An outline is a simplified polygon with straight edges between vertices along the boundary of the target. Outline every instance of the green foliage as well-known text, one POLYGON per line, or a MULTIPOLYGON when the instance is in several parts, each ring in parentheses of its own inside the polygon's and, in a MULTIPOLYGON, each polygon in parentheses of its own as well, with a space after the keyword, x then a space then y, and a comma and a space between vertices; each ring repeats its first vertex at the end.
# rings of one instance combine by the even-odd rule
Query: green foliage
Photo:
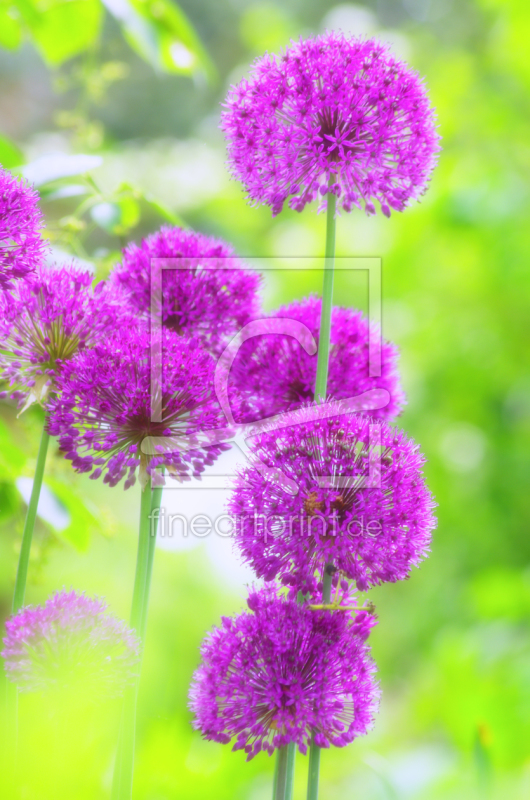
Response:
POLYGON ((18 9, 31 38, 44 59, 52 67, 62 63, 91 47, 99 35, 102 21, 102 10, 100 0, 41 0, 37 3, 30 0, 19 0, 18 9))
POLYGON ((24 157, 22 151, 12 142, 6 137, 0 135, 0 163, 7 169, 19 166, 24 162, 24 157))
POLYGON ((56 67, 78 55, 98 47, 101 34, 105 9, 117 20, 125 38, 136 53, 157 71, 188 75, 201 74, 210 79, 214 77, 215 71, 207 53, 183 11, 170 0, 0 0, 0 48, 17 49, 22 42, 25 34, 34 44, 49 67, 56 67))

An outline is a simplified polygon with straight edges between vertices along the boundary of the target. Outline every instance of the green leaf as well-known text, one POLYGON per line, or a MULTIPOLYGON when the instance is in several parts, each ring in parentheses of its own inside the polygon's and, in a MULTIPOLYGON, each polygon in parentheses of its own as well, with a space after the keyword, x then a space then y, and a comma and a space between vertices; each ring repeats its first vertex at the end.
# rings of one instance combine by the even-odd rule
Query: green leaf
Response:
MULTIPOLYGON (((0 163, 5 169, 9 169, 22 165, 25 159, 22 151, 6 137, 0 135, 0 163)), ((2 23, 1 20, 1 10, 0 13, 0 27, 2 23)), ((0 45, 1 43, 1 32, 0 34, 0 45)))
POLYGON ((13 483, 0 481, 0 521, 13 517, 19 509, 21 501, 18 493, 13 483))
POLYGON ((109 202, 103 202, 95 205, 90 212, 90 216, 97 225, 108 233, 114 233, 116 228, 120 224, 121 216, 121 211, 119 206, 117 203, 109 202))
POLYGON ((96 204, 91 210, 90 214, 94 222, 104 230, 111 234, 123 235, 129 231, 137 225, 140 219, 140 208, 136 199, 130 196, 125 196, 113 202, 104 202, 96 204))
POLYGON ((46 482, 58 500, 65 508, 70 516, 70 524, 64 529, 56 533, 80 552, 86 552, 90 544, 91 535, 100 529, 97 517, 87 506, 75 491, 61 481, 47 478, 46 482))
POLYGON ((161 62, 159 50, 158 35, 155 27, 132 7, 128 0, 101 0, 106 8, 120 23, 124 37, 134 51, 157 71, 161 70, 161 62))
POLYGON ((162 60, 167 71, 187 74, 199 72, 205 73, 208 78, 212 79, 215 74, 215 69, 192 26, 183 11, 174 3, 169 0, 131 0, 135 8, 142 14, 152 21, 159 31, 162 60))
POLYGON ((119 201, 118 205, 121 213, 120 223, 118 233, 122 234, 127 232, 137 225, 141 216, 139 204, 133 197, 125 197, 119 201))
POLYGON ((0 47, 12 50, 16 49, 21 45, 22 33, 20 23, 17 14, 17 9, 13 7, 10 3, 0 3, 0 47))
POLYGON ((89 48, 99 37, 102 19, 102 7, 99 0, 22 0, 17 0, 20 11, 28 27, 33 40, 46 62, 53 67, 59 65, 89 48))
POLYGON ((211 81, 215 76, 215 69, 199 38, 182 10, 170 0, 102 0, 109 11, 120 23, 125 37, 133 49, 157 71, 185 74, 203 74, 211 81))
POLYGON ((156 200, 149 195, 144 195, 143 200, 150 208, 167 221, 176 226, 183 227, 187 227, 181 217, 176 214, 164 204, 156 200))
POLYGON ((0 418, 0 480, 6 479, 13 480, 19 476, 26 462, 26 454, 17 444, 8 427, 4 420, 0 418))

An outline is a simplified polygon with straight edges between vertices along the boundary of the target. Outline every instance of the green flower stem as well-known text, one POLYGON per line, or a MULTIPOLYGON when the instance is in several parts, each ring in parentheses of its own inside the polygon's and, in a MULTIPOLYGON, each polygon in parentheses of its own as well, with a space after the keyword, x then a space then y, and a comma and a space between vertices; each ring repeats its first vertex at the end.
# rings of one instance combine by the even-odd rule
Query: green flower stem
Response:
MULTIPOLYGON (((24 604, 32 541, 38 506, 42 485, 50 437, 46 430, 46 421, 41 436, 29 505, 26 514, 18 563, 12 605, 12 614, 16 613, 22 608, 24 604)), ((18 742, 18 687, 13 683, 7 680, 6 689, 6 712, 12 734, 9 741, 9 748, 8 761, 10 765, 10 774, 9 779, 14 787, 16 769, 18 742)))
MULTIPOLYGON (((313 732, 310 748, 307 797, 307 800, 318 800, 319 784, 320 756, 321 749, 315 742, 313 732)), ((323 590, 323 604, 329 604, 331 599, 332 581, 334 569, 332 564, 328 563, 324 571, 323 590)))
MULTIPOLYGON (((130 622, 144 645, 152 571, 160 506, 162 494, 162 487, 158 487, 151 491, 151 478, 142 492, 141 501, 138 551, 130 622)), ((136 719, 139 682, 139 677, 125 694, 115 768, 112 795, 113 800, 130 800, 132 791, 136 729, 136 719)))
POLYGON ((293 793, 294 773, 295 747, 294 743, 291 743, 278 749, 274 780, 273 795, 273 800, 292 800, 293 793))
POLYGON ((43 480, 44 472, 50 437, 44 425, 42 433, 38 454, 31 495, 26 517, 23 533, 13 597, 12 612, 16 613, 21 609, 24 603, 31 547, 37 511, 43 480))
MULTIPOLYGON (((319 338, 315 392, 315 398, 316 402, 325 400, 327 392, 327 385, 329 362, 330 338, 335 256, 335 237, 336 223, 335 219, 336 201, 336 196, 328 191, 327 198, 325 265, 319 338)), ((332 178, 330 178, 330 187, 332 184, 332 178)))
MULTIPOLYGON (((335 240, 336 224, 335 220, 336 198, 335 194, 327 193, 327 213, 326 236, 325 265, 317 368, 317 373, 315 389, 315 401, 322 401, 326 399, 329 361, 331 322, 335 253, 335 240)), ((321 748, 315 743, 313 732, 310 748, 308 779, 307 800, 318 800, 319 785, 320 755, 321 748)), ((330 603, 333 571, 332 565, 328 564, 324 572, 323 603, 330 603)))
POLYGON ((314 732, 313 734, 310 747, 309 762, 308 783, 307 800, 317 800, 318 796, 319 786, 320 757, 321 749, 314 741, 314 732))
POLYGON ((139 632, 140 637, 144 642, 147 622, 151 584, 154 559, 154 555, 156 549, 157 533, 163 488, 162 486, 157 486, 152 491, 150 518, 150 532, 148 546, 146 576, 145 576, 144 599, 139 632))

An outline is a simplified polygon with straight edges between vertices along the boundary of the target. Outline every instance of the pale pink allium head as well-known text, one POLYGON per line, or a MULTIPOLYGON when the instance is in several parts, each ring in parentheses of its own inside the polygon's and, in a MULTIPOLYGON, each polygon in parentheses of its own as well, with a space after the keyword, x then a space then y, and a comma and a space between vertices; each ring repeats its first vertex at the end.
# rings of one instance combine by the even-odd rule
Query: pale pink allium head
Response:
POLYGON ((99 598, 90 598, 74 591, 62 591, 55 594, 40 606, 27 606, 7 620, 2 654, 8 679, 17 684, 21 691, 32 691, 56 689, 78 686, 86 693, 119 695, 137 676, 139 667, 140 643, 134 632, 124 622, 107 613, 107 605, 99 598))
POLYGON ((374 39, 367 40, 333 32, 291 44, 281 56, 265 55, 254 63, 250 76, 229 90, 221 125, 227 137, 229 164, 233 175, 243 183, 252 202, 270 205, 275 216, 289 197, 289 207, 299 211, 319 195, 323 197, 330 191, 337 195, 339 207, 348 212, 355 206, 374 214, 376 200, 387 217, 392 209, 400 211, 424 193, 436 160, 440 138, 436 130, 435 116, 422 81, 410 67, 393 56, 387 45, 374 39))
POLYGON ((43 222, 41 213, 38 207, 38 193, 23 180, 14 176, 0 166, 0 290, 8 287, 13 279, 24 277, 36 269, 43 259, 44 245, 41 235, 43 222))
POLYGON ((145 318, 149 317, 151 302, 151 275, 154 270, 161 269, 162 299, 161 319, 164 325, 183 336, 200 338, 202 344, 216 353, 260 310, 259 295, 260 275, 246 267, 231 245, 193 230, 164 226, 157 232, 142 240, 140 244, 130 243, 123 253, 123 263, 114 268, 110 280, 121 287, 135 311, 145 318), (175 264, 167 263, 167 269, 155 264, 151 259, 175 259, 175 264))
POLYGON ((223 618, 222 627, 213 629, 201 647, 202 662, 194 676, 190 692, 190 707, 195 716, 194 725, 206 739, 224 743, 234 740, 233 750, 244 749, 249 760, 262 750, 270 754, 278 748, 294 741, 305 754, 314 731, 316 744, 322 747, 345 746, 370 729, 378 704, 379 692, 374 676, 375 669, 366 640, 376 620, 368 611, 336 611, 314 610, 278 594, 275 586, 259 591, 252 591, 248 599, 249 610, 233 618, 223 618))
POLYGON ((255 437, 251 449, 254 462, 240 472, 229 505, 229 512, 235 519, 235 543, 258 576, 270 580, 277 577, 284 583, 303 590, 314 590, 317 582, 323 578, 325 565, 329 563, 363 590, 384 582, 393 582, 407 577, 411 569, 427 555, 434 526, 433 499, 425 483, 422 468, 425 460, 417 445, 401 431, 380 421, 353 414, 318 420, 309 418, 311 406, 298 411, 298 419, 289 428, 266 431, 255 437), (279 470, 298 490, 289 492, 281 482, 271 480, 272 470, 279 470), (379 486, 375 481, 376 470, 381 472, 379 486), (269 475, 263 473, 262 464, 269 468, 269 475))

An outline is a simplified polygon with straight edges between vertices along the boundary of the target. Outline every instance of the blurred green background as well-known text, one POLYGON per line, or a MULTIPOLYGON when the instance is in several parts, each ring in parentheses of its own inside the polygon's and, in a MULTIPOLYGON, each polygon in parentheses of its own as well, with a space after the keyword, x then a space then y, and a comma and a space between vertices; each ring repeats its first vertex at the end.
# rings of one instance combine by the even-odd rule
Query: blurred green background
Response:
MULTIPOLYGON (((40 189, 55 261, 75 257, 91 263, 103 277, 125 243, 156 229, 164 221, 180 221, 229 240, 247 257, 322 256, 324 220, 310 209, 272 219, 269 210, 247 207, 240 185, 229 180, 219 122, 220 100, 258 54, 284 46, 290 38, 330 28, 382 36, 425 77, 438 114, 444 149, 424 202, 388 220, 355 212, 338 220, 338 254, 383 257, 383 332, 399 345, 408 405, 399 422, 419 441, 428 459, 427 477, 438 503, 439 522, 429 560, 406 581, 371 591, 380 619, 372 638, 383 694, 374 732, 347 748, 323 754, 321 800, 336 798, 439 800, 530 797, 530 563, 529 512, 530 384, 528 340, 530 217, 530 10, 525 0, 380 0, 360 5, 304 0, 258 3, 247 0, 183 0, 179 9, 169 0, 0 0, 0 164, 23 171, 40 189)), ((262 755, 249 764, 227 747, 203 741, 191 729, 185 699, 205 630, 244 606, 245 578, 227 541, 157 552, 141 697, 135 799, 140 800, 264 800, 271 796, 272 761, 262 755)), ((127 618, 134 567, 138 486, 126 493, 77 477, 53 451, 45 477, 48 504, 38 521, 27 600, 38 603, 63 585, 105 596, 114 612, 127 618)), ((108 797, 119 703, 99 707, 82 697, 62 716, 33 697, 20 702, 25 799, 108 797)), ((0 403, 0 604, 7 617, 25 509, 24 497, 34 468, 42 410, 33 408, 18 421, 11 406, 0 403)), ((317 276, 283 272, 266 282, 264 299, 267 308, 318 288, 317 276)), ((340 288, 340 302, 364 307, 366 288, 357 278, 340 288)), ((298 756, 295 799, 304 799, 307 759, 298 756)), ((199 512, 209 500, 197 490, 185 500, 199 512)))

